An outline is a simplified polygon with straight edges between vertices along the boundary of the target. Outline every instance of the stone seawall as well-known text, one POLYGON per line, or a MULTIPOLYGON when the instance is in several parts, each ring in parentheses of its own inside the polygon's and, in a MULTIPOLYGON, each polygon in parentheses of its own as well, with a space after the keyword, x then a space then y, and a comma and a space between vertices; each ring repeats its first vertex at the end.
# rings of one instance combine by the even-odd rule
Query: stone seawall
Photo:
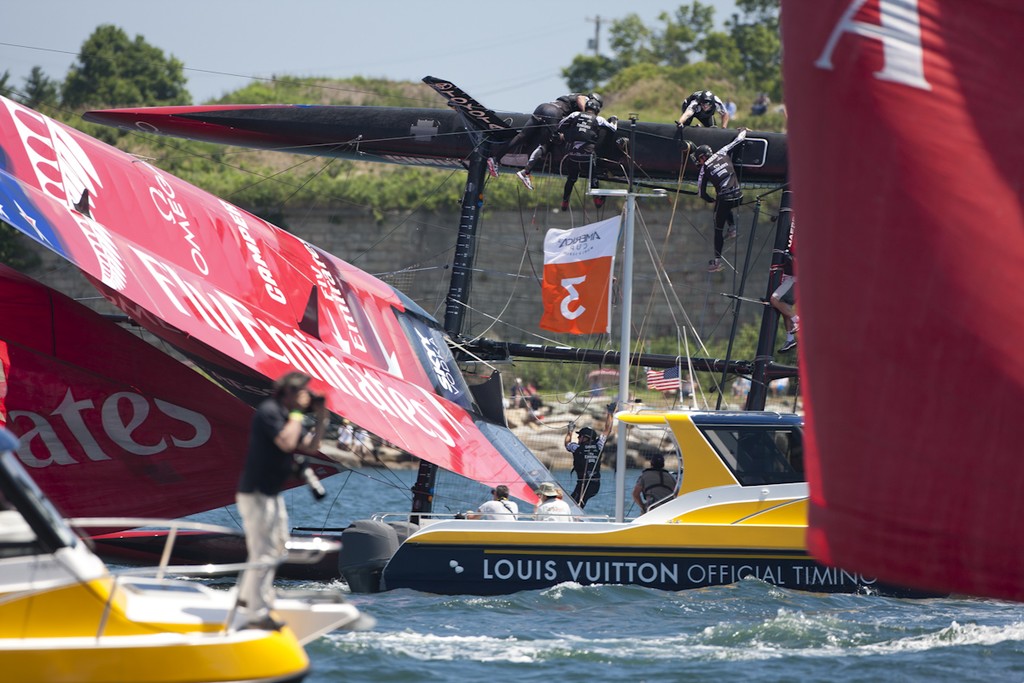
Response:
MULTIPOLYGON (((735 290, 741 276, 731 270, 709 276, 705 267, 713 252, 711 211, 685 212, 650 207, 656 202, 668 206, 668 199, 643 202, 636 219, 633 324, 647 336, 677 336, 677 327, 685 326, 682 310, 705 339, 728 335, 734 300, 721 295, 735 290), (675 300, 670 306, 666 301, 667 282, 659 282, 655 274, 660 268, 666 272, 675 300)), ((294 208, 284 212, 282 222, 291 232, 397 287, 442 322, 459 221, 458 206, 445 213, 388 213, 380 223, 365 211, 330 208, 294 208)), ((617 205, 610 202, 599 217, 591 209, 585 217, 578 208, 570 212, 484 212, 479 230, 470 308, 466 313, 463 333, 507 341, 538 343, 553 336, 538 329, 544 234, 550 228, 564 229, 614 215, 617 205)), ((105 312, 112 311, 72 265, 39 248, 43 265, 28 274, 105 312)), ((746 297, 764 297, 775 229, 769 211, 763 210, 752 248, 753 262, 746 286, 746 297)), ((753 212, 748 205, 738 215, 739 241, 726 243, 726 259, 741 263, 746 253, 753 212)), ((741 308, 742 323, 758 322, 762 307, 745 302, 741 308)), ((613 330, 618 328, 618 306, 614 307, 613 330)))

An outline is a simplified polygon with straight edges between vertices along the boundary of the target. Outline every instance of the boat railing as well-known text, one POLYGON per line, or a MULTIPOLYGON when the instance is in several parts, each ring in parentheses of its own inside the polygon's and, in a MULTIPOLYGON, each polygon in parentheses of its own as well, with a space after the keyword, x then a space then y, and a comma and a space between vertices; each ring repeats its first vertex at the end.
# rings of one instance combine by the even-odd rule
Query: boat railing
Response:
MULTIPOLYGON (((468 519, 464 512, 458 513, 421 513, 399 512, 380 512, 372 515, 371 520, 384 523, 395 522, 412 522, 414 518, 418 518, 421 527, 440 521, 468 519)), ((578 515, 570 514, 565 516, 564 521, 597 522, 611 522, 611 516, 604 514, 592 514, 578 515)), ((520 512, 514 521, 544 521, 534 519, 532 512, 520 512)), ((492 521, 513 521, 511 520, 488 520, 492 521)), ((473 519, 468 521, 489 521, 473 519)))
MULTIPOLYGON (((168 573, 187 574, 202 573, 209 575, 236 573, 257 563, 235 563, 177 566, 169 565, 179 531, 198 531, 221 534, 236 535, 242 533, 236 528, 189 520, 171 520, 156 518, 113 517, 68 518, 68 523, 74 528, 161 529, 169 529, 157 567, 129 571, 154 572, 158 580, 168 573)), ((285 546, 288 552, 287 562, 315 563, 331 552, 337 552, 340 548, 340 542, 319 537, 291 537, 285 546)))
MULTIPOLYGON (((169 529, 158 566, 122 568, 109 571, 113 581, 98 628, 97 638, 101 637, 105 629, 115 596, 122 587, 123 579, 142 577, 153 577, 158 585, 170 576, 207 577, 237 574, 248 569, 276 567, 284 561, 316 562, 329 552, 337 552, 341 546, 339 541, 320 538, 305 538, 293 537, 285 544, 289 557, 276 560, 260 562, 252 561, 233 563, 210 563, 202 565, 171 565, 170 560, 179 531, 198 531, 234 535, 240 533, 237 529, 220 525, 188 520, 172 520, 153 518, 114 517, 83 517, 66 519, 69 525, 77 529, 93 528, 142 529, 169 529)), ((221 630, 225 632, 233 621, 238 608, 237 598, 227 613, 221 630)))

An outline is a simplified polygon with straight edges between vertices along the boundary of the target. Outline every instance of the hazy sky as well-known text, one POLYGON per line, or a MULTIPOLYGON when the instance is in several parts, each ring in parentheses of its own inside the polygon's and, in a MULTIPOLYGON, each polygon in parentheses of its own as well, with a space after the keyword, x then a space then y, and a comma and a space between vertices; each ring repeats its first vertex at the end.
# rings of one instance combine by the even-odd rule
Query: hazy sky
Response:
MULTIPOLYGON (((657 25, 657 16, 689 2, 662 0, 589 0, 522 0, 514 2, 436 0, 431 3, 414 0, 185 0, 162 2, 148 0, 19 0, 7 3, 0 21, 0 71, 9 70, 13 87, 20 87, 33 66, 41 66, 49 77, 62 81, 83 43, 98 25, 109 23, 123 28, 132 39, 137 35, 184 62, 189 91, 197 104, 248 84, 250 78, 276 75, 341 77, 360 76, 417 81, 427 74, 453 81, 485 104, 497 110, 526 111, 565 92, 566 86, 559 73, 577 54, 588 52, 588 40, 594 39, 597 16, 601 19, 600 45, 606 53, 608 23, 633 11, 648 25, 657 25)), ((701 0, 716 7, 715 20, 719 26, 735 11, 734 0, 701 0)))

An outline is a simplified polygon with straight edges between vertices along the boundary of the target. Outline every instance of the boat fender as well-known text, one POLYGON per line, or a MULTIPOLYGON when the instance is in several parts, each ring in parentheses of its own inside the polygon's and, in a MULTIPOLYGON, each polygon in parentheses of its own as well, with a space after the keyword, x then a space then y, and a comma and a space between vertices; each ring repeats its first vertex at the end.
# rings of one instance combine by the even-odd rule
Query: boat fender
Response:
POLYGON ((342 531, 342 548, 339 554, 339 569, 353 593, 371 593, 380 592, 380 577, 385 565, 399 547, 398 535, 395 528, 385 523, 374 520, 358 520, 342 531))

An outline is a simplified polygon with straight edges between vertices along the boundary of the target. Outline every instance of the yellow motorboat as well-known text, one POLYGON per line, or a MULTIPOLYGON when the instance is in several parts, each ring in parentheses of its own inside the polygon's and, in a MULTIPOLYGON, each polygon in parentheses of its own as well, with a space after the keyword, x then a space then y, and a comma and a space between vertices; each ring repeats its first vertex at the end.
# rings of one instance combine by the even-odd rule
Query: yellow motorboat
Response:
POLYGON ((803 416, 768 412, 720 412, 654 411, 616 416, 635 429, 669 429, 684 465, 682 481, 674 498, 634 519, 617 522, 574 517, 560 522, 530 520, 527 513, 515 521, 458 520, 426 521, 398 547, 383 569, 380 589, 408 588, 443 594, 500 594, 548 587, 565 582, 584 584, 633 584, 673 591, 732 583, 750 577, 787 588, 826 592, 873 590, 901 593, 892 586, 879 586, 874 578, 818 564, 806 551, 808 487, 803 474, 803 416))
POLYGON ((236 681, 299 681, 309 672, 309 661, 302 644, 330 630, 368 627, 373 622, 350 604, 334 595, 280 597, 272 614, 280 625, 251 626, 237 608, 235 592, 215 589, 197 582, 166 578, 173 568, 162 567, 151 576, 115 573, 97 557, 37 487, 12 451, 17 447, 17 440, 5 430, 0 432, 0 679, 25 683, 90 683, 94 682, 171 683, 236 681))

